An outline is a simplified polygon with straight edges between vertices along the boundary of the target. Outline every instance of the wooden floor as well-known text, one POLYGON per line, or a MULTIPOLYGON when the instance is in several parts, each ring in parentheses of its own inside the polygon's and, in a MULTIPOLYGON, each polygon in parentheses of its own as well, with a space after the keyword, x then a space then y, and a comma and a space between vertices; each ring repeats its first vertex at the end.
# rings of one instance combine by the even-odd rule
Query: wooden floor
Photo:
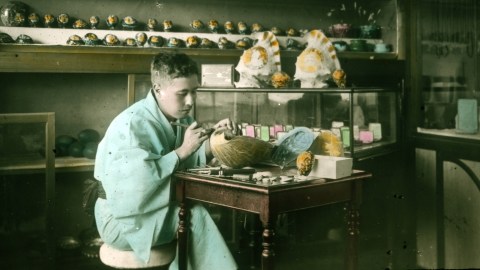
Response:
MULTIPOLYGON (((0 246, 0 269, 11 270, 109 270, 113 269, 102 264, 98 257, 98 252, 94 249, 90 248, 87 254, 82 247, 68 250, 57 247, 55 251, 55 260, 48 260, 45 254, 45 242, 33 236, 8 236, 2 235, 0 246)), ((323 269, 339 269, 343 268, 343 256, 337 256, 341 253, 342 245, 329 243, 328 249, 323 250, 319 259, 319 246, 312 247, 312 243, 298 243, 295 245, 289 246, 277 246, 276 253, 276 269, 282 270, 323 269)), ((242 250, 232 245, 231 250, 239 266, 240 270, 253 269, 260 269, 260 252, 258 248, 254 255, 248 247, 242 250)))
MULTIPOLYGON (((46 244, 40 234, 30 233, 0 233, 0 269, 11 270, 109 270, 112 269, 102 264, 98 257, 98 248, 81 245, 74 248, 67 248, 56 243, 54 259, 46 257, 46 244)), ((276 270, 330 269, 344 269, 344 239, 342 235, 332 239, 325 237, 326 233, 320 234, 321 230, 317 227, 313 230, 308 230, 287 226, 288 230, 296 233, 282 231, 282 227, 276 232, 275 261, 276 270)), ((249 227, 251 223, 246 218, 252 215, 240 215, 236 217, 237 228, 232 228, 231 217, 222 223, 222 219, 216 220, 236 260, 240 270, 253 269, 260 269, 261 240, 260 235, 261 228, 249 227), (231 233, 236 229, 238 233, 231 233)), ((213 218, 226 215, 218 215, 213 212, 213 218)))

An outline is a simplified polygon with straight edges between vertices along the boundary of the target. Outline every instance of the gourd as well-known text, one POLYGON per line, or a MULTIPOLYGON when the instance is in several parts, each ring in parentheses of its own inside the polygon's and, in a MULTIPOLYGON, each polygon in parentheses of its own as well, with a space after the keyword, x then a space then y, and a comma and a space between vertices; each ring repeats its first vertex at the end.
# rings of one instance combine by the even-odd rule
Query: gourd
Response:
POLYGON ((252 165, 261 161, 265 161, 270 160, 273 147, 273 145, 267 142, 254 138, 246 136, 234 135, 229 129, 221 129, 213 132, 210 138, 210 145, 212 153, 217 160, 228 167, 239 168, 252 165))
POLYGON ((98 141, 100 140, 100 135, 96 130, 92 129, 84 129, 78 133, 78 137, 79 141, 83 144, 83 147, 81 151, 81 156, 83 156, 90 159, 94 159, 95 158, 98 145, 98 141))
POLYGON ((89 142, 87 143, 86 143, 82 152, 83 156, 90 159, 95 159, 98 146, 98 143, 96 142, 89 142))
POLYGON ((85 129, 81 131, 77 134, 79 141, 85 144, 89 142, 98 142, 100 138, 100 134, 95 130, 91 129, 85 129))
POLYGON ((64 156, 68 155, 68 150, 70 145, 76 141, 78 140, 73 137, 74 136, 66 135, 60 135, 56 137, 55 142, 55 152, 56 156, 61 157, 59 156, 64 156))
POLYGON ((78 141, 73 143, 68 147, 68 153, 70 156, 77 157, 81 157, 83 156, 83 152, 84 146, 81 142, 78 141))

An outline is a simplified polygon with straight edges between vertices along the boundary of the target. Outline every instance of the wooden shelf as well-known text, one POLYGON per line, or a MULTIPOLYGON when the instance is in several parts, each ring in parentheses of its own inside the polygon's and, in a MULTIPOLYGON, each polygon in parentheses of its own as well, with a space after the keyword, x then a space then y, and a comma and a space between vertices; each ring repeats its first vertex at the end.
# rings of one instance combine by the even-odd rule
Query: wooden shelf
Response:
MULTIPOLYGON (((107 33, 114 33, 121 40, 126 37, 134 37, 137 31, 70 29, 58 29, 15 27, 0 27, 0 31, 9 34, 14 38, 21 33, 31 35, 33 39, 42 44, 0 44, 0 72, 30 72, 65 73, 149 73, 149 67, 152 56, 163 51, 180 51, 196 58, 206 59, 210 62, 225 62, 236 63, 241 55, 243 50, 233 49, 197 49, 191 48, 143 47, 105 46, 75 46, 63 45, 71 34, 82 36, 89 32, 95 32, 100 39, 107 33), (50 44, 43 43, 51 40, 50 44)), ((352 52, 338 52, 339 59, 386 60, 397 60, 397 53, 352 52)), ((173 37, 184 39, 188 36, 195 35, 208 38, 213 41, 218 40, 219 36, 226 36, 220 34, 198 33, 180 33, 148 32, 148 35, 158 34, 164 38, 173 37)), ((281 58, 296 58, 302 51, 294 50, 281 50, 281 58)), ((244 35, 227 35, 230 40, 235 41, 246 36, 244 35)), ((287 37, 278 37, 279 42, 282 46, 286 43, 287 37)), ((380 40, 369 40, 370 43, 383 42, 380 40)), ((299 37, 295 37, 301 44, 303 39, 299 37)))
MULTIPOLYGON (((44 159, 38 155, 33 155, 25 157, 16 157, 5 159, 0 159, 0 175, 24 174, 35 173, 43 173, 45 170, 45 159, 44 159)), ((85 158, 67 157, 60 157, 55 159, 55 172, 72 172, 89 171, 93 171, 94 165, 94 160, 85 158)))
MULTIPOLYGON (((108 47, 72 46, 50 45, 28 45, 0 44, 0 72, 24 72, 67 73, 135 73, 140 74, 145 73, 149 73, 150 62, 153 55, 163 51, 180 51, 191 56, 202 57, 208 57, 211 62, 217 59, 224 61, 230 59, 236 63, 241 55, 242 51, 233 49, 226 50, 216 49, 159 48, 142 48, 108 47)), ((339 53, 339 58, 371 60, 395 60, 398 56, 394 53, 348 52, 339 53)), ((282 57, 297 57, 301 51, 282 51, 282 57)))

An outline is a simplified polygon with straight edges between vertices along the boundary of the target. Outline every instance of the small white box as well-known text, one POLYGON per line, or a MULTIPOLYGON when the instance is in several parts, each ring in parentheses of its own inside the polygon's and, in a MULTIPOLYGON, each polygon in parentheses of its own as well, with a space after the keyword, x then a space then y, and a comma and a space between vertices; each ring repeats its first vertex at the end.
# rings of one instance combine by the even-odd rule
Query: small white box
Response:
POLYGON ((381 140, 382 138, 382 131, 381 124, 379 123, 370 123, 369 126, 369 131, 372 131, 373 135, 373 140, 376 141, 381 140))
POLYGON ((461 133, 474 134, 478 132, 478 114, 477 99, 458 99, 457 106, 456 127, 456 132, 461 133))
POLYGON ((352 170, 353 162, 352 158, 339 157, 335 157, 322 155, 315 155, 315 159, 314 162, 313 167, 309 175, 324 178, 336 179, 349 176, 352 174, 352 170))
POLYGON ((229 64, 204 64, 200 67, 202 67, 202 74, 201 85, 205 87, 222 87, 233 88, 233 65, 229 64))
POLYGON ((344 122, 338 121, 332 121, 332 128, 339 128, 344 126, 344 122))

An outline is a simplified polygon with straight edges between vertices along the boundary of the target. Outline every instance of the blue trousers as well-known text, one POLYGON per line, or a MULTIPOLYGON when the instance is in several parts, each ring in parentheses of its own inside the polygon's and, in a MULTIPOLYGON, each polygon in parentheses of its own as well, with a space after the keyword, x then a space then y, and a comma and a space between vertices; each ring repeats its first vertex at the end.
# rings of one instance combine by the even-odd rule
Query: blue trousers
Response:
MULTIPOLYGON (((194 204, 189 208, 190 212, 189 219, 190 221, 188 265, 188 269, 195 270, 233 270, 238 269, 237 265, 220 232, 206 209, 200 204, 194 204)), ((124 221, 118 220, 112 215, 106 200, 102 199, 98 199, 95 208, 95 215, 98 229, 102 240, 116 248, 123 250, 132 250, 131 244, 127 237, 125 237, 127 231, 132 229, 124 221)), ((146 219, 155 226, 153 234, 147 237, 153 237, 152 246, 168 243, 175 239, 178 226, 179 217, 178 216, 179 209, 178 205, 173 205, 166 211, 162 211, 156 215, 163 218, 154 218, 156 213, 150 213, 144 217, 146 219)), ((174 270, 178 270, 178 256, 176 256, 169 269, 174 270)), ((131 217, 139 219, 143 217, 131 217)))

